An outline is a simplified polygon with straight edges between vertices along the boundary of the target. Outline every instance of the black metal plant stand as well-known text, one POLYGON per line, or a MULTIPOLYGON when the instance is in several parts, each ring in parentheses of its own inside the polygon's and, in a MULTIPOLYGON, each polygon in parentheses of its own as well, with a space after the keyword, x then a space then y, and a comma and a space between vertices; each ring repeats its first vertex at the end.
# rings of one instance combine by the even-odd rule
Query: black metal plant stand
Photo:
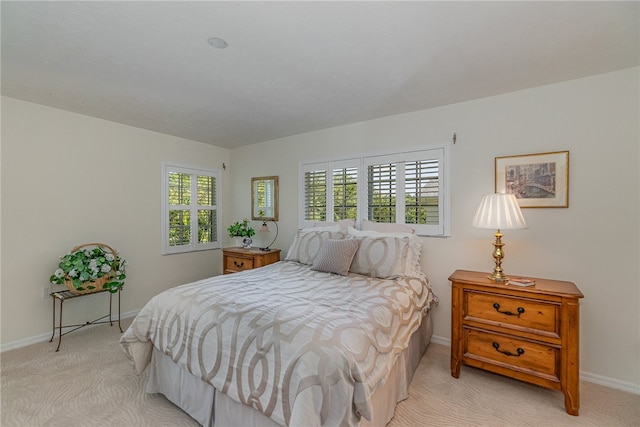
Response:
MULTIPOLYGON (((60 291, 50 293, 53 303, 53 307, 52 336, 49 342, 52 342, 54 338, 56 330, 56 300, 59 300, 59 309, 60 313, 57 327, 59 336, 56 352, 59 351, 62 336, 75 331, 83 327, 94 324, 109 323, 113 327, 112 308, 112 302, 114 293, 109 293, 109 314, 101 317, 92 321, 88 321, 83 324, 63 325, 62 316, 63 303, 67 300, 88 295, 93 295, 98 293, 107 292, 107 290, 100 290, 100 291, 82 294, 74 294, 69 291, 60 291), (63 333, 62 328, 74 328, 63 333), (107 318, 108 316, 109 320, 101 320, 107 318)), ((123 332, 120 321, 120 294, 123 289, 119 289, 117 293, 118 297, 118 313, 117 322, 121 333, 123 332)))

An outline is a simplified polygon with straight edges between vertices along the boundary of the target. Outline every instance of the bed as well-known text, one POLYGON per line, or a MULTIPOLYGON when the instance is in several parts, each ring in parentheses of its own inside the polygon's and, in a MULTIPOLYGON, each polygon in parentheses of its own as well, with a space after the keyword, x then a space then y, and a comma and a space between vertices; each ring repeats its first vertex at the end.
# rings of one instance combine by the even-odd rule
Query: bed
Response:
POLYGON ((391 419, 397 402, 405 398, 414 371, 429 342, 432 331, 430 309, 436 299, 419 267, 419 239, 406 233, 380 233, 336 226, 299 230, 285 260, 257 269, 209 278, 170 289, 152 298, 138 314, 119 341, 138 374, 150 369, 146 392, 161 393, 204 426, 308 426, 333 425, 360 426, 385 425, 391 419))

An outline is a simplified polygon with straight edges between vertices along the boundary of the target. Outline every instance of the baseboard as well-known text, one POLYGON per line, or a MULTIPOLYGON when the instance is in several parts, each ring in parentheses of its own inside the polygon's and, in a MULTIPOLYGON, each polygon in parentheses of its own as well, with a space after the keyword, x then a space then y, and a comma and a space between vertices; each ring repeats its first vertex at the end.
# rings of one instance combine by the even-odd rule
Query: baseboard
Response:
POLYGON ((434 342, 433 343, 450 347, 451 343, 451 342, 450 338, 443 337, 435 335, 432 335, 430 342, 434 342))
MULTIPOLYGON (((52 336, 50 332, 42 334, 8 343, 0 346, 0 353, 12 350, 34 344, 50 340, 52 336)), ((125 319, 136 316, 139 310, 135 310, 125 313, 121 314, 121 319, 125 319)), ((94 327, 99 325, 97 324, 91 325, 84 326, 89 328, 94 327)))
MULTIPOLYGON (((584 371, 580 371, 580 380, 620 390, 634 394, 640 395, 640 385, 618 380, 612 378, 590 373, 584 371)), ((436 344, 442 345, 450 347, 451 343, 450 338, 433 335, 430 341, 436 344)))
POLYGON ((601 385, 635 394, 640 395, 640 385, 635 384, 606 377, 600 375, 594 374, 588 372, 580 371, 580 379, 584 381, 601 385))

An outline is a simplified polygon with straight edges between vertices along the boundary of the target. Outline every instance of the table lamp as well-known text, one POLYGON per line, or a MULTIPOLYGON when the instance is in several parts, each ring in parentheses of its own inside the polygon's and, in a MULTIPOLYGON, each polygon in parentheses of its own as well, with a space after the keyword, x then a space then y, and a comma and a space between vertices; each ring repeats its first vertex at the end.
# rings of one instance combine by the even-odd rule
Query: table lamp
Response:
POLYGON ((266 221, 270 221, 274 223, 276 227, 276 234, 274 238, 271 242, 271 243, 266 246, 262 248, 259 248, 263 251, 271 251, 270 246, 274 243, 278 236, 278 226, 276 221, 274 220, 265 220, 259 230, 261 232, 268 232, 270 231, 266 221))
POLYGON ((497 193, 483 196, 472 222, 472 226, 477 228, 496 229, 493 256, 495 263, 495 267, 492 274, 487 277, 497 282, 504 282, 508 280, 503 271, 501 264, 504 255, 501 230, 506 229, 522 229, 527 227, 516 198, 513 194, 497 193))

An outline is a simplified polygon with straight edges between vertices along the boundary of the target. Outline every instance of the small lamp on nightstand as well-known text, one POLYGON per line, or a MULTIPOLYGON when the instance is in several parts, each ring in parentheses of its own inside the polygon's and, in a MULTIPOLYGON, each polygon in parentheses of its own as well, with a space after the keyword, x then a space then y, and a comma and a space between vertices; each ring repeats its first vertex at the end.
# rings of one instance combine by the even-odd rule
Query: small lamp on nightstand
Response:
POLYGON ((495 267, 492 274, 487 277, 497 282, 504 282, 509 279, 504 274, 501 265, 504 254, 502 248, 505 244, 501 242, 502 234, 500 230, 505 229, 520 229, 527 228, 527 226, 517 202, 517 200, 513 194, 497 193, 483 196, 472 222, 472 226, 477 228, 496 229, 493 256, 495 260, 495 267))
MULTIPOLYGON (((268 245, 264 247, 260 248, 262 251, 271 251, 270 246, 274 243, 278 236, 278 226, 276 221, 274 220, 267 220, 269 221, 271 221, 275 224, 276 228, 276 234, 274 238, 269 245, 268 245)), ((259 230, 261 232, 268 232, 270 231, 266 220, 265 220, 259 230)))

